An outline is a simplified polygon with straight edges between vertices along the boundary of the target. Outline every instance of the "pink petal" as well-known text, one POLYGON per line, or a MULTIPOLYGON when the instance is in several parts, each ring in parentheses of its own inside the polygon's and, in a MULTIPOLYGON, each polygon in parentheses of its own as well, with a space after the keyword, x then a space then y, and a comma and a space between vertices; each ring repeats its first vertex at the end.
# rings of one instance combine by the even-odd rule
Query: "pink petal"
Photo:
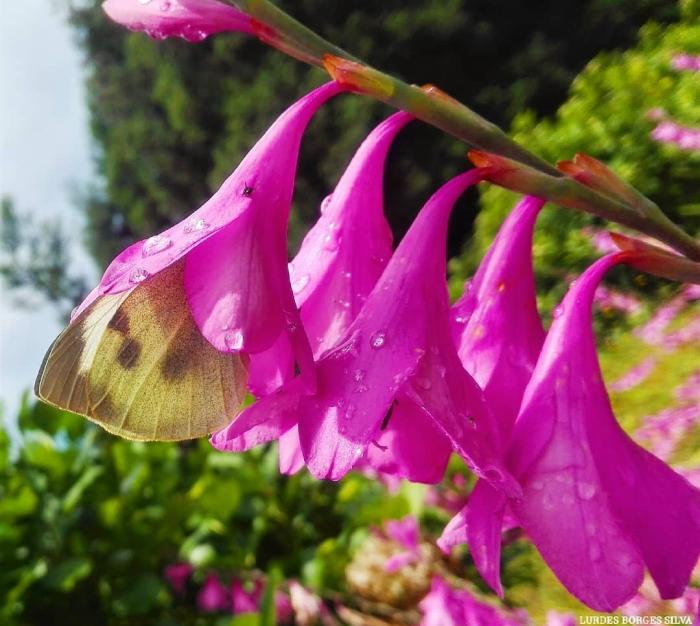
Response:
POLYGON ((304 466, 304 460, 299 441, 298 428, 296 424, 279 437, 279 465, 280 473, 290 475, 294 474, 301 470, 304 466))
POLYGON ((398 396, 384 421, 384 426, 373 444, 369 446, 367 454, 367 464, 375 470, 414 482, 432 484, 442 481, 452 450, 451 442, 438 427, 432 417, 407 397, 398 396), (430 450, 430 455, 425 454, 425 450, 430 450))
POLYGON ((523 392, 530 377, 544 340, 544 332, 537 308, 531 249, 534 224, 545 200, 527 196, 512 211, 505 221, 464 295, 453 307, 452 325, 460 359, 465 368, 484 391, 488 402, 499 424, 502 441, 506 443, 519 408, 523 392))

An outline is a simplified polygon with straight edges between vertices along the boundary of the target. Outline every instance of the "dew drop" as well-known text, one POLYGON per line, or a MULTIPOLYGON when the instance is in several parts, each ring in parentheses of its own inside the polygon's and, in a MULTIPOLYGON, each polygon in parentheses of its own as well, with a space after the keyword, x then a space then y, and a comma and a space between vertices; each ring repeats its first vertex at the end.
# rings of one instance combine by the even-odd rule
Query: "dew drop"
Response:
POLYGON ((372 335, 370 339, 370 344, 373 349, 379 349, 383 348, 386 342, 386 334, 383 332, 377 332, 372 335))
POLYGON ((244 336, 240 330, 233 330, 225 333, 224 338, 224 342, 227 348, 230 350, 236 351, 241 349, 243 345, 244 336))
POLYGON ((148 271, 142 268, 135 268, 132 272, 129 278, 129 281, 134 284, 140 283, 147 279, 150 275, 148 271))
POLYGON ((184 228, 184 233, 189 234, 195 232, 200 232, 205 230, 209 227, 206 221, 200 218, 197 219, 193 219, 187 222, 184 228))
POLYGON ((197 28, 190 24, 187 24, 183 29, 181 33, 181 37, 187 41, 191 43, 197 43, 202 41, 207 37, 207 33, 204 30, 197 28))
POLYGON ((547 510, 551 510, 554 508, 554 504, 552 499, 550 495, 549 494, 545 494, 542 499, 542 504, 544 509, 547 510))
POLYGON ((309 274, 304 274, 295 279, 292 283, 292 290, 294 294, 298 294, 302 292, 306 287, 309 284, 310 278, 309 274))
POLYGON ((328 251, 336 251, 339 246, 339 234, 331 232, 326 235, 323 240, 323 248, 328 251))
POLYGON ((566 505, 570 505, 574 503, 574 497, 569 493, 564 493, 562 497, 562 503, 566 505))
POLYGON ((505 282, 501 282, 498 286, 498 292, 502 292, 504 291, 506 287, 505 282))
POLYGON ((558 318, 562 315, 564 311, 562 306, 560 305, 556 307, 555 307, 553 311, 553 316, 554 318, 558 318))
POLYGON ((142 251, 142 256, 147 257, 156 254, 165 250, 172 245, 172 241, 169 237, 162 235, 156 235, 147 239, 143 246, 142 251))
POLYGON ((172 6, 172 2, 169 0, 163 0, 160 5, 160 10, 163 12, 167 12, 171 10, 172 6))
POLYGON ((493 468, 488 468, 484 474, 486 479, 492 482, 501 482, 503 479, 503 475, 499 469, 493 468))
POLYGON ((597 490, 595 485, 590 483, 582 482, 577 484, 577 490, 580 497, 585 500, 589 500, 595 496, 597 490))
POLYGON ((138 0, 138 3, 143 6, 148 4, 153 0, 138 0))
POLYGON ((467 323, 469 316, 459 315, 455 317, 455 322, 462 325, 467 323))
POLYGON ((543 482, 539 480, 535 480, 532 484, 532 488, 535 490, 539 491, 543 490, 544 486, 543 482))
POLYGON ((332 200, 332 194, 328 194, 322 201, 320 207, 320 211, 321 213, 325 213, 329 206, 332 200))
POLYGON ((415 384, 420 388, 424 390, 429 390, 432 386, 432 382, 427 378, 426 378, 419 377, 415 379, 415 384))

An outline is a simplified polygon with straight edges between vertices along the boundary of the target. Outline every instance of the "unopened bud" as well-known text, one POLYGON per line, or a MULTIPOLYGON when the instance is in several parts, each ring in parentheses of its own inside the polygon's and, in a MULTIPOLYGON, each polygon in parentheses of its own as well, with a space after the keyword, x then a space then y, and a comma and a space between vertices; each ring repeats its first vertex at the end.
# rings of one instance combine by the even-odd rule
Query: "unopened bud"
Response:
POLYGON ((355 92, 371 96, 381 100, 385 100, 391 97, 394 91, 394 84, 389 76, 360 63, 332 55, 324 55, 323 64, 326 70, 335 81, 349 88, 355 92))

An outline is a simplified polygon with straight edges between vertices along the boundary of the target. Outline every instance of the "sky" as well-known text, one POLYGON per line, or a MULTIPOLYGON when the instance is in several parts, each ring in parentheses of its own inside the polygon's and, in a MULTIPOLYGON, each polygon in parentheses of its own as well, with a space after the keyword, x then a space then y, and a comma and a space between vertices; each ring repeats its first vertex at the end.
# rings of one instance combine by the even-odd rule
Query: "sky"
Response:
MULTIPOLYGON (((65 12, 58 9, 62 3, 47 0, 23 0, 15 2, 4 2, 0 22, 0 195, 11 195, 18 211, 31 213, 37 220, 59 217, 72 238, 71 252, 76 270, 92 278, 96 271, 80 243, 82 223, 74 203, 75 190, 86 187, 93 175, 89 129, 80 53, 71 30, 65 21, 65 12)), ((61 329, 57 313, 52 307, 39 302, 29 310, 15 307, 12 295, 3 290, 0 294, 0 397, 5 417, 16 414, 21 392, 31 388, 45 351, 61 329)))

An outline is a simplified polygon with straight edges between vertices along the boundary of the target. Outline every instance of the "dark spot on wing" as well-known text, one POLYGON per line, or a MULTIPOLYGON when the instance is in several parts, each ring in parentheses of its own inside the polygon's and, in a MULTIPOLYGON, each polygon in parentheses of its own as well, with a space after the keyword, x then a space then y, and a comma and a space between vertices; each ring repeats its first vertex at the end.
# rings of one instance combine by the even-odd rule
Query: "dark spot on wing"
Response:
POLYGON ((122 344, 117 355, 117 361, 124 369, 130 369, 136 366, 141 352, 141 345, 139 341, 133 338, 126 337, 122 343, 122 344))
POLYGON ((166 354, 161 365, 161 372, 164 379, 168 381, 173 381, 181 379, 185 376, 189 367, 189 362, 187 350, 171 347, 166 354))
POLYGON ((116 331, 125 336, 129 334, 130 327, 128 314, 120 310, 115 313, 115 314, 109 321, 107 326, 108 328, 116 331))

